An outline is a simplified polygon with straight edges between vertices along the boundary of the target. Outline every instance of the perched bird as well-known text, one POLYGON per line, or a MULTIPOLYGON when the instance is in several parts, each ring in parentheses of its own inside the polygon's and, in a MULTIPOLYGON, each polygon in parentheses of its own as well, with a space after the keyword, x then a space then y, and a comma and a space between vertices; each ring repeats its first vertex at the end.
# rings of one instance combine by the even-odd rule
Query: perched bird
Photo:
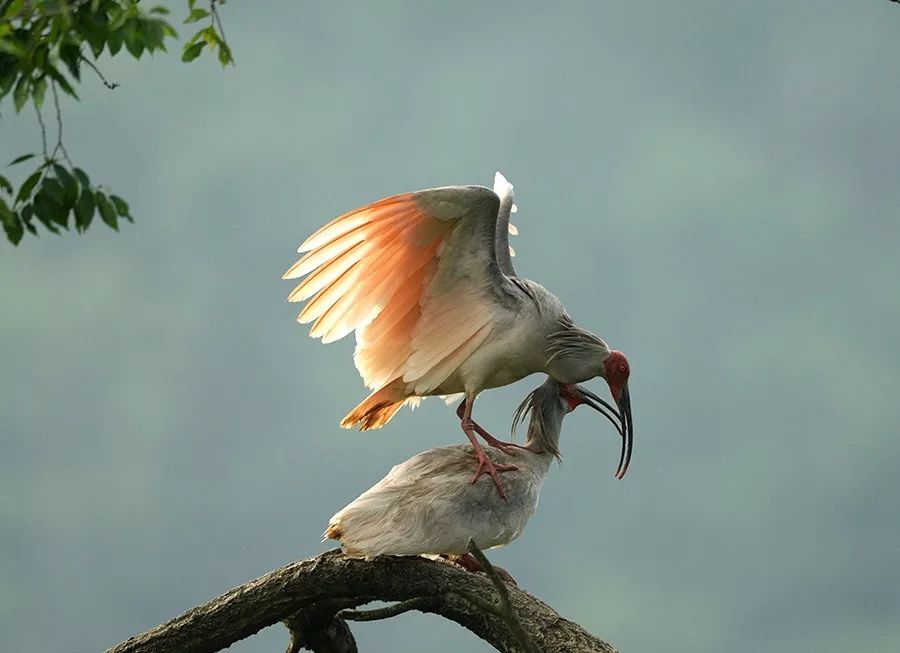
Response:
MULTIPOLYGON (((469 479, 473 446, 459 444, 425 451, 392 468, 388 475, 332 517, 322 538, 338 540, 347 555, 371 558, 380 555, 466 555, 469 537, 483 550, 505 545, 519 536, 537 506, 542 483, 553 459, 560 456, 559 440, 563 417, 583 403, 602 413, 615 424, 616 419, 596 395, 577 385, 562 385, 549 378, 529 394, 516 411, 513 426, 529 417, 526 443, 514 458, 518 471, 505 477, 507 500, 501 500, 487 479, 471 484, 469 479)), ((509 454, 492 447, 489 454, 497 465, 514 460, 509 454)))
POLYGON ((283 275, 286 280, 306 276, 289 295, 289 302, 308 301, 297 318, 300 323, 313 322, 310 335, 329 343, 356 331, 355 365, 372 394, 342 419, 341 427, 377 428, 386 424, 404 403, 417 404, 423 396, 465 395, 457 413, 479 463, 472 482, 485 472, 490 473, 500 494, 504 494, 498 472, 513 469, 513 465, 497 466, 478 443, 476 433, 494 447, 511 454, 514 444, 497 440, 471 419, 474 400, 482 390, 508 384, 540 371, 563 384, 577 384, 599 375, 604 378, 619 409, 626 446, 616 476, 621 479, 629 465, 633 432, 628 384, 630 369, 625 355, 609 348, 601 338, 575 324, 559 300, 539 284, 516 275, 508 242, 510 214, 515 210, 512 186, 498 171, 493 190, 479 186, 452 186, 398 194, 351 211, 324 225, 298 247, 305 255, 283 275))

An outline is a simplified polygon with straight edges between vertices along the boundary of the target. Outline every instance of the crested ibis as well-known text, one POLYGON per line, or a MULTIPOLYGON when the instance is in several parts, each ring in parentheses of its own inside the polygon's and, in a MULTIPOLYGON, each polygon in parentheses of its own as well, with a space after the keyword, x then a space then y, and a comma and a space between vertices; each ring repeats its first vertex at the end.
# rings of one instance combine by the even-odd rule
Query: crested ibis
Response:
POLYGON ((602 413, 615 424, 618 417, 609 413, 610 407, 597 396, 578 385, 561 385, 550 378, 529 394, 516 411, 514 425, 528 418, 527 441, 514 456, 491 446, 489 455, 496 466, 515 461, 518 471, 505 477, 506 500, 500 499, 488 479, 473 483, 470 478, 473 446, 461 444, 432 449, 418 454, 391 469, 388 475, 332 517, 322 538, 338 540, 347 555, 371 558, 380 555, 466 555, 469 537, 483 550, 505 545, 519 536, 536 508, 543 480, 554 457, 560 458, 559 440, 563 417, 581 404, 586 404, 602 413))
POLYGON ((341 427, 367 429, 383 427, 404 404, 416 405, 424 396, 464 396, 457 413, 479 463, 473 481, 485 472, 491 475, 501 497, 504 493, 498 472, 514 469, 515 465, 496 466, 477 441, 476 432, 494 447, 511 454, 515 445, 495 439, 471 418, 475 398, 482 390, 509 384, 536 372, 543 372, 562 384, 576 384, 598 376, 604 378, 619 409, 624 445, 616 476, 622 479, 630 463, 633 429, 628 383, 630 368, 624 353, 610 349, 600 337, 576 325, 558 298, 535 282, 516 275, 507 236, 516 229, 508 222, 515 209, 513 187, 498 171, 493 190, 482 186, 449 186, 394 195, 343 214, 316 231, 300 245, 298 252, 306 254, 282 275, 286 279, 305 277, 288 296, 290 302, 308 301, 296 319, 301 323, 313 323, 309 334, 327 344, 356 331, 355 365, 371 394, 342 419, 341 427))

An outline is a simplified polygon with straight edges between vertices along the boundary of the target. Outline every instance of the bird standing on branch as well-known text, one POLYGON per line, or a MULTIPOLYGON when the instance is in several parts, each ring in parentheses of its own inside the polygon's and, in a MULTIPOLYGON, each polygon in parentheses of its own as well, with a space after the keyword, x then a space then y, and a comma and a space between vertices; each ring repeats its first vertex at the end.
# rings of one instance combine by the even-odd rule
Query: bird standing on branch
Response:
POLYGON ((633 432, 628 384, 630 369, 625 355, 609 348, 601 338, 575 324, 558 298, 538 284, 515 274, 508 240, 510 215, 515 209, 512 186, 498 171, 493 190, 479 186, 454 186, 416 191, 388 197, 339 216, 311 235, 297 250, 307 253, 284 274, 285 280, 307 276, 289 295, 289 302, 308 301, 297 318, 300 323, 313 322, 310 335, 330 343, 356 331, 354 362, 366 386, 375 391, 342 420, 341 427, 367 429, 383 427, 405 402, 414 405, 427 396, 465 395, 457 413, 478 461, 473 483, 485 472, 491 475, 501 497, 504 493, 498 472, 516 469, 514 464, 495 465, 475 437, 476 432, 494 447, 511 454, 516 444, 497 440, 472 420, 474 399, 482 390, 512 383, 536 372, 544 372, 563 385, 574 385, 599 375, 605 379, 619 410, 625 444, 616 474, 621 479, 629 465, 633 432))
MULTIPOLYGON (((550 378, 529 394, 516 411, 513 426, 529 418, 526 442, 514 458, 519 471, 505 478, 507 500, 500 499, 488 481, 470 483, 470 472, 473 447, 460 444, 425 451, 392 468, 387 476, 332 517, 323 537, 338 540, 348 555, 372 558, 379 555, 417 555, 424 554, 466 556, 470 537, 484 550, 505 545, 519 536, 536 508, 543 480, 554 457, 560 458, 559 441, 563 417, 583 403, 602 413, 615 424, 618 417, 604 401, 578 385, 560 384, 550 378)), ((492 447, 489 454, 496 465, 512 461, 510 454, 492 447)))

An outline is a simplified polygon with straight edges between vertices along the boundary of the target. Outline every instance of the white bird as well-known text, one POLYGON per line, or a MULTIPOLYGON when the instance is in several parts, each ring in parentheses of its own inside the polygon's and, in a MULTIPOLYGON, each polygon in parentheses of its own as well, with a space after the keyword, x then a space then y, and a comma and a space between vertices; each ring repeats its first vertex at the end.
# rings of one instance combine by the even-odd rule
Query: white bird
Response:
MULTIPOLYGON (((579 405, 586 404, 601 412, 615 424, 617 417, 608 413, 603 401, 579 385, 561 385, 550 378, 529 394, 516 411, 513 426, 530 415, 526 445, 515 455, 516 473, 505 476, 506 500, 501 499, 487 479, 471 484, 470 475, 473 446, 455 445, 425 451, 392 468, 388 475, 332 517, 322 538, 338 540, 347 555, 370 558, 380 555, 466 555, 469 537, 482 549, 504 546, 519 536, 537 506, 542 483, 554 457, 560 458, 559 440, 563 417, 579 405)), ((489 453, 495 464, 506 464, 514 459, 509 454, 492 447, 489 453)))
POLYGON ((605 378, 621 414, 623 442, 617 477, 624 476, 630 461, 633 436, 628 379, 631 372, 626 357, 592 333, 577 326, 556 297, 534 281, 518 277, 512 265, 508 237, 514 204, 513 187, 498 171, 493 190, 479 186, 454 186, 417 191, 389 197, 346 213, 314 232, 297 250, 306 254, 283 275, 286 280, 308 275, 288 296, 290 302, 309 300, 297 318, 300 323, 313 322, 310 335, 328 343, 356 331, 355 365, 372 394, 342 419, 341 427, 367 429, 384 426, 404 403, 415 405, 425 396, 465 395, 457 413, 479 463, 472 482, 485 472, 491 475, 501 497, 504 491, 498 473, 512 468, 495 465, 475 438, 477 432, 492 446, 511 454, 513 444, 495 439, 471 419, 474 400, 482 390, 508 384, 540 371, 563 384, 575 384, 597 376, 605 378))

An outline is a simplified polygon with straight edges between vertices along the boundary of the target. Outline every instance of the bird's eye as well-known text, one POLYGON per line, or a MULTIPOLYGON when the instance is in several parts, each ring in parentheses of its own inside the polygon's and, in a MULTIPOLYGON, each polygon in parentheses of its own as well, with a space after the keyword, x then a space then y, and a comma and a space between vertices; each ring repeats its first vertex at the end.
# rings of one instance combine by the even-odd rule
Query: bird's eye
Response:
POLYGON ((619 372, 624 373, 627 371, 627 367, 624 363, 620 363, 619 368, 618 366, 619 372))

